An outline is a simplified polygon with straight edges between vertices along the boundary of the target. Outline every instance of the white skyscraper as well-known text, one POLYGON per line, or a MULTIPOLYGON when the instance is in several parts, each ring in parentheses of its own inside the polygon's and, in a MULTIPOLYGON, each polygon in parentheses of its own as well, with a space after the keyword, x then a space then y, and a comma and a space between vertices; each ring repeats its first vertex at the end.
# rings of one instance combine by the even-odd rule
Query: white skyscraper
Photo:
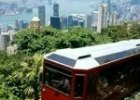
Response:
POLYGON ((102 28, 106 28, 108 25, 108 20, 107 22, 108 16, 108 7, 107 3, 103 3, 99 6, 98 13, 98 21, 97 28, 97 32, 101 32, 101 30, 102 28))

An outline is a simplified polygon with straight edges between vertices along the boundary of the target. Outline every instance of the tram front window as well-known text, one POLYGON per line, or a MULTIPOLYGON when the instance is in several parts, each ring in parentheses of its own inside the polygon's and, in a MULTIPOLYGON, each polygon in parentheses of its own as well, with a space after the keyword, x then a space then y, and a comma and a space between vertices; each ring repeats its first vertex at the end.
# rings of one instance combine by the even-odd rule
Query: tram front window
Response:
POLYGON ((44 75, 44 80, 45 84, 58 90, 67 94, 71 93, 70 92, 70 85, 71 75, 68 73, 71 73, 65 70, 63 70, 59 68, 57 68, 51 65, 47 65, 44 72, 45 72, 44 75))

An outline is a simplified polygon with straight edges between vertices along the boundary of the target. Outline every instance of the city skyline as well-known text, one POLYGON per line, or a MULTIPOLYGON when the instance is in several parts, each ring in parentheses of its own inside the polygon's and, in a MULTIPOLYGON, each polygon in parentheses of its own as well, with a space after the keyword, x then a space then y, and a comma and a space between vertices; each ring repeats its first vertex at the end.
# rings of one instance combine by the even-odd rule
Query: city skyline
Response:
MULTIPOLYGON (((66 0, 66 2, 64 0, 60 1, 59 4, 60 2, 60 11, 59 11, 61 16, 64 15, 66 15, 76 13, 87 13, 93 11, 91 10, 95 8, 91 8, 90 5, 95 4, 99 4, 95 2, 91 0, 90 0, 87 2, 82 3, 81 2, 81 7, 80 7, 75 3, 79 3, 80 5, 80 2, 79 2, 72 0, 71 3, 74 3, 74 5, 70 6, 68 3, 69 1, 66 0), (64 1, 65 4, 64 4, 61 2, 64 1), (86 9, 83 8, 85 7, 86 9), (78 9, 75 9, 76 8, 78 9)), ((10 19, 9 23, 12 22, 10 21, 15 19, 16 21, 16 17, 21 20, 22 19, 29 21, 29 19, 31 20, 33 16, 34 15, 36 14, 30 13, 20 13, 22 14, 17 14, 13 16, 10 16, 0 15, 0 20, 2 17, 2 21, 3 23, 7 23, 8 22, 3 22, 4 19, 6 19, 6 16, 8 20, 10 19)), ((53 12, 52 5, 47 5, 46 8, 47 9, 46 12, 46 20, 48 24, 50 22, 47 20, 51 19, 49 17, 53 15, 53 12)), ((33 7, 32 10, 33 10, 39 7, 33 7)), ((10 14, 9 12, 8 14, 10 14)))
MULTIPOLYGON (((122 1, 122 3, 124 2, 121 0, 120 1, 117 5, 117 3, 113 3, 117 0, 102 0, 95 4, 93 3, 98 1, 96 1, 88 0, 90 1, 81 0, 79 1, 83 1, 82 2, 76 1, 70 0, 72 1, 64 0, 60 1, 60 0, 52 0, 47 0, 52 2, 53 3, 51 4, 45 4, 46 9, 48 10, 42 12, 45 12, 43 13, 42 14, 47 13, 44 15, 42 15, 43 16, 45 16, 45 20, 43 20, 45 24, 43 25, 49 25, 50 23, 50 17, 55 14, 58 16, 60 15, 60 17, 64 16, 68 16, 72 14, 89 14, 94 11, 98 11, 99 8, 98 7, 101 3, 101 1, 108 4, 108 13, 112 14, 111 13, 111 12, 116 11, 119 17, 118 21, 119 19, 120 23, 121 21, 125 21, 134 20, 134 21, 140 19, 140 14, 137 14, 137 12, 140 12, 140 6, 138 4, 134 4, 134 2, 137 2, 137 0, 126 0, 128 1, 124 3, 124 5, 120 5, 122 1), (53 11, 54 9, 52 4, 54 4, 55 3, 57 3, 59 4, 58 11, 53 11), (78 7, 78 6, 80 3, 82 7, 78 7), (129 4, 132 2, 133 1, 133 4, 129 4), (66 2, 65 5, 62 3, 66 2), (71 7, 69 3, 73 4, 71 5, 71 7), (86 10, 84 9, 85 7, 86 9, 86 10), (83 4, 81 3, 83 2, 83 4), (77 3, 74 3, 75 2, 77 3), (121 9, 123 10, 120 10, 121 9)), ((29 12, 35 9, 33 8, 38 8, 40 6, 45 5, 43 4, 39 4, 28 9, 29 8, 25 7, 24 6, 28 6, 26 5, 23 6, 22 11, 21 9, 20 11, 21 7, 17 4, 12 3, 10 4, 9 2, 9 8, 6 8, 9 10, 5 10, 5 14, 2 9, 1 7, 0 10, 0 14, 4 14, 2 15, 0 15, 0 21, 1 19, 0 26, 1 27, 3 23, 7 23, 3 21, 7 18, 5 17, 7 17, 9 24, 7 24, 7 26, 11 24, 12 25, 13 25, 13 22, 15 22, 15 20, 23 20, 27 21, 29 23, 30 21, 34 16, 33 12, 29 12), (14 20, 12 23, 11 23, 11 20, 14 20)), ((33 0, 21 0, 24 2, 30 2, 33 0)), ((42 10, 39 10, 37 16, 40 14, 42 10)), ((37 1, 39 2, 43 2, 46 0, 40 0, 42 1, 37 1)), ((109 15, 110 17, 112 16, 110 15, 109 15)), ((43 17, 41 18, 42 20, 43 18, 43 17)), ((2 1, 4 0, 0 0, 2 1)), ((15 1, 16 3, 16 0, 15 1)), ((56 7, 57 9, 57 6, 56 7)), ((41 22, 42 24, 42 21, 41 22)))

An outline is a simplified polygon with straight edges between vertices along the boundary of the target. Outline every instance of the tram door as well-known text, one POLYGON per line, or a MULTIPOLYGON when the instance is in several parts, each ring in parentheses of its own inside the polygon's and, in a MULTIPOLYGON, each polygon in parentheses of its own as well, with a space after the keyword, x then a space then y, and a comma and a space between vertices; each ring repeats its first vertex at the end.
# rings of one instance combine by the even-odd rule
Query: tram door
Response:
POLYGON ((74 86, 73 99, 74 100, 84 100, 85 88, 86 87, 85 84, 85 79, 86 79, 84 74, 76 74, 75 77, 74 86))

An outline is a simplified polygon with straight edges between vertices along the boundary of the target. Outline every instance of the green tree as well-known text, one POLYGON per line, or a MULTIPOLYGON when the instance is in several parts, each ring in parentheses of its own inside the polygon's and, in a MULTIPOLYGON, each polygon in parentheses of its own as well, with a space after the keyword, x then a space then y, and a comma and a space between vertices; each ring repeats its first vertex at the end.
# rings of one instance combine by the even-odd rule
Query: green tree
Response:
POLYGON ((22 60, 24 61, 21 61, 20 65, 20 69, 17 70, 12 73, 13 79, 15 79, 15 81, 19 80, 20 86, 23 86, 22 93, 24 97, 22 98, 28 99, 26 98, 30 99, 34 98, 34 100, 38 100, 39 98, 39 79, 40 69, 42 62, 42 55, 36 54, 31 57, 26 57, 22 60))

